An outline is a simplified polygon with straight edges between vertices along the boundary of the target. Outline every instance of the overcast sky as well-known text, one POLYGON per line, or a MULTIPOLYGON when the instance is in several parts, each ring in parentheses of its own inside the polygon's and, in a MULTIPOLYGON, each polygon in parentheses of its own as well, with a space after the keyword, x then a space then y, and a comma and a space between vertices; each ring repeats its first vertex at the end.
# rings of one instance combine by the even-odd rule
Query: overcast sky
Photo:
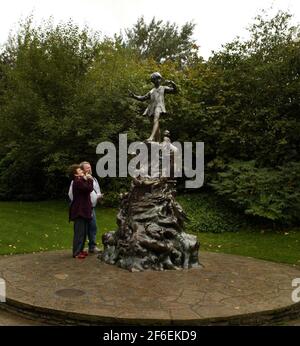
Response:
POLYGON ((270 13, 275 13, 279 10, 289 10, 295 17, 295 23, 300 22, 300 0, 179 0, 53 0, 2 0, 0 15, 0 44, 4 43, 8 37, 9 31, 17 28, 19 20, 33 13, 38 23, 42 19, 46 19, 52 15, 56 23, 71 18, 80 25, 86 24, 93 29, 101 31, 105 35, 111 35, 125 28, 130 27, 136 22, 137 18, 143 15, 148 22, 154 16, 158 19, 175 22, 180 26, 188 21, 193 21, 196 25, 194 37, 200 46, 200 54, 206 58, 210 55, 211 50, 218 50, 222 44, 230 41, 237 35, 245 37, 246 33, 245 29, 251 22, 253 18, 263 8, 268 10, 273 7, 270 13))

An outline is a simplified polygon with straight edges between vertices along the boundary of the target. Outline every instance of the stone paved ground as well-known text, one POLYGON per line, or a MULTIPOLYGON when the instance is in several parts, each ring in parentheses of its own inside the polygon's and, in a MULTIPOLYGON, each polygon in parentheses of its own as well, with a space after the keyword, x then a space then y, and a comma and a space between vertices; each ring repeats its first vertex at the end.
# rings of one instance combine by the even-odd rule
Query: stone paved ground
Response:
POLYGON ((75 314, 88 315, 94 319, 98 316, 109 318, 110 323, 125 321, 135 324, 149 320, 165 323, 183 321, 187 323, 210 318, 226 317, 277 309, 291 305, 291 281, 296 277, 300 277, 300 270, 291 266, 258 260, 245 257, 211 253, 201 253, 200 259, 205 268, 177 271, 131 273, 116 267, 100 263, 95 256, 90 256, 83 261, 73 259, 67 251, 60 251, 26 255, 11 256, 0 258, 0 276, 6 280, 8 298, 40 308, 60 310, 65 312, 67 318, 75 314))
MULTIPOLYGON (((9 312, 0 310, 0 327, 3 326, 46 326, 47 324, 43 322, 33 321, 35 320, 25 318, 9 312)), ((296 326, 300 327, 300 319, 285 322, 278 325, 289 326, 296 326)))
POLYGON ((10 312, 5 311, 0 309, 0 327, 3 326, 38 326, 47 325, 44 323, 40 322, 29 319, 22 317, 19 316, 10 312))
POLYGON ((286 322, 282 325, 289 326, 300 326, 300 319, 295 319, 297 320, 288 321, 290 322, 286 322))
MULTIPOLYGON (((41 322, 35 321, 31 319, 28 319, 6 311, 0 310, 0 327, 3 326, 45 326, 48 324, 41 322)), ((280 325, 287 326, 300 326, 300 319, 296 319, 291 321, 280 324, 280 325)))

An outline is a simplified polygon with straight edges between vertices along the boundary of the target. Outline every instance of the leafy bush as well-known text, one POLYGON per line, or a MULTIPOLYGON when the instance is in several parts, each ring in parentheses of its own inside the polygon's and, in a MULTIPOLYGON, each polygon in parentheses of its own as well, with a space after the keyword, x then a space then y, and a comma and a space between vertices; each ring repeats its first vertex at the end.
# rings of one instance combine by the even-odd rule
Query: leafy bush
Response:
POLYGON ((187 215, 188 219, 186 223, 186 229, 191 232, 210 232, 215 233, 230 232, 234 232, 239 230, 245 226, 245 223, 239 214, 233 212, 228 208, 216 197, 208 193, 198 193, 196 194, 188 194, 180 196, 177 198, 187 215))
POLYGON ((111 208, 112 207, 116 208, 119 207, 120 201, 119 193, 118 192, 108 191, 109 192, 105 193, 104 198, 101 200, 100 205, 102 206, 111 208))
POLYGON ((300 163, 296 162, 292 162, 284 166, 278 167, 277 169, 269 168, 259 168, 255 166, 255 161, 249 161, 247 162, 236 162, 228 165, 226 171, 218 173, 217 178, 211 183, 217 194, 224 197, 232 202, 247 214, 260 217, 274 221, 285 222, 300 222, 300 163))

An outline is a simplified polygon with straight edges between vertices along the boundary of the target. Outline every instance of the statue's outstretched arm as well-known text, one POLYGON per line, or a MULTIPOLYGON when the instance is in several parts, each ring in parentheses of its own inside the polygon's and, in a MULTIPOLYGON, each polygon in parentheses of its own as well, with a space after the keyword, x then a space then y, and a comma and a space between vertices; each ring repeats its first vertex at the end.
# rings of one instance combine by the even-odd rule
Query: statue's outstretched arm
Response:
POLYGON ((171 86, 165 87, 165 91, 171 93, 176 93, 178 91, 177 86, 172 80, 166 80, 165 82, 169 84, 171 86))
POLYGON ((133 93, 133 92, 129 90, 129 96, 139 101, 144 101, 150 98, 150 94, 149 92, 146 94, 142 96, 137 95, 133 93))

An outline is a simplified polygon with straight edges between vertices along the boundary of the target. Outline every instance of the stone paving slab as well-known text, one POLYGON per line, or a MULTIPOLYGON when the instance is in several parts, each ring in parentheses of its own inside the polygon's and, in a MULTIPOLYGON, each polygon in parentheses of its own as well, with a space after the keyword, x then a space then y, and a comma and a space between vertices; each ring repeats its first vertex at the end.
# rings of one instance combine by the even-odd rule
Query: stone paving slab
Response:
POLYGON ((102 263, 93 254, 82 261, 71 258, 70 251, 56 251, 27 255, 5 256, 0 257, 0 277, 6 280, 7 290, 7 308, 37 316, 55 323, 70 324, 124 324, 165 325, 248 324, 270 324, 299 316, 300 304, 294 304, 291 299, 292 288, 291 283, 293 279, 300 276, 299 268, 287 265, 264 261, 246 257, 215 253, 201 252, 200 260, 204 268, 175 271, 163 271, 129 272, 120 268, 102 263))
POLYGON ((1 310, 1 305, 0 308, 0 327, 9 326, 45 326, 48 324, 42 322, 26 318, 23 317, 4 310, 1 310))

